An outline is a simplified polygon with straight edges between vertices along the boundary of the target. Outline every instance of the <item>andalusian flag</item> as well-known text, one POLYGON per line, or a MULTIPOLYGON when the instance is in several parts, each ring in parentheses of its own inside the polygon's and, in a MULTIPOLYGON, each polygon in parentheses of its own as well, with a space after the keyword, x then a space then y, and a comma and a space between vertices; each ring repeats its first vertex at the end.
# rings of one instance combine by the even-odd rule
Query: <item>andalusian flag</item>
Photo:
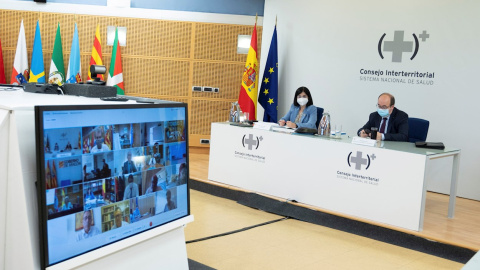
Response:
MULTIPOLYGON (((93 45, 91 58, 90 61, 90 66, 93 65, 103 65, 102 59, 101 42, 100 34, 99 25, 97 25, 95 37, 93 45)), ((91 75, 90 68, 88 68, 88 79, 86 80, 92 80, 91 75)), ((97 77, 101 79, 100 80, 104 81, 104 78, 103 74, 98 74, 97 77)))
POLYGON ((19 33, 16 50, 13 67, 11 79, 11 84, 17 84, 27 83, 29 75, 28 60, 26 45, 25 32, 23 23, 22 19, 19 33))
POLYGON ((61 38, 60 25, 58 22, 55 40, 53 50, 50 68, 49 77, 49 84, 56 84, 60 86, 65 83, 65 74, 64 63, 62 43, 61 38))
POLYGON ((0 42, 0 83, 2 84, 6 84, 6 80, 4 70, 4 66, 2 50, 1 41, 0 42))
POLYGON ((277 42, 277 35, 276 26, 275 26, 265 67, 261 84, 258 101, 264 109, 264 114, 263 121, 277 123, 278 98, 278 65, 277 42))
POLYGON ((68 68, 66 79, 67 84, 68 83, 78 83, 82 81, 81 76, 81 66, 80 51, 77 25, 75 22, 74 35, 72 41, 71 49, 68 68))
POLYGON ((116 28, 114 43, 112 52, 111 61, 108 77, 107 84, 107 86, 115 86, 117 89, 117 95, 124 95, 124 86, 122 69, 121 56, 120 47, 118 39, 118 29, 116 28))
POLYGON ((45 71, 44 67, 43 54, 41 36, 39 21, 37 20, 36 30, 35 33, 31 65, 29 82, 32 83, 45 83, 45 71))
POLYGON ((257 77, 258 71, 257 48, 257 40, 256 23, 253 30, 253 31, 249 50, 242 79, 242 83, 238 102, 243 112, 249 112, 249 120, 256 120, 257 94, 257 83, 258 79, 257 77))

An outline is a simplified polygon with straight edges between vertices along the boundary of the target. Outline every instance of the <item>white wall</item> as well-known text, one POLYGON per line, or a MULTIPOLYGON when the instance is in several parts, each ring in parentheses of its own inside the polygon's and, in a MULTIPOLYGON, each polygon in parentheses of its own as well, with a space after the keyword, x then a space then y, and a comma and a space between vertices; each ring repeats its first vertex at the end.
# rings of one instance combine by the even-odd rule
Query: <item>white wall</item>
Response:
MULTIPOLYGON (((294 91, 300 86, 305 85, 311 90, 315 105, 322 107, 331 113, 332 124, 341 124, 351 137, 367 121, 369 113, 374 111, 378 95, 383 92, 391 92, 396 98, 396 106, 413 117, 425 118, 431 122, 427 141, 441 141, 449 148, 462 148, 458 196, 480 200, 480 166, 476 165, 480 157, 480 145, 475 137, 480 131, 475 115, 480 99, 477 83, 480 69, 480 33, 479 1, 443 1, 428 0, 420 1, 408 0, 392 3, 376 0, 357 1, 349 0, 328 1, 324 0, 266 0, 265 7, 261 64, 260 69, 262 74, 275 22, 277 16, 279 75, 279 118, 286 113, 293 99, 294 91), (404 53, 401 64, 392 62, 392 52, 383 52, 384 60, 380 58, 377 48, 381 35, 386 34, 384 41, 391 41, 396 30, 405 30, 404 41, 413 41, 413 32, 417 37, 425 30, 431 35, 425 42, 419 41, 419 52, 413 60, 409 59, 413 53, 404 53), (360 81, 361 68, 375 70, 414 71, 436 73, 431 85, 368 81, 360 81)), ((451 171, 447 163, 436 162, 432 174, 436 182, 429 186, 430 190, 448 193, 448 179, 451 171)), ((259 118, 263 117, 263 111, 259 105, 259 118)))

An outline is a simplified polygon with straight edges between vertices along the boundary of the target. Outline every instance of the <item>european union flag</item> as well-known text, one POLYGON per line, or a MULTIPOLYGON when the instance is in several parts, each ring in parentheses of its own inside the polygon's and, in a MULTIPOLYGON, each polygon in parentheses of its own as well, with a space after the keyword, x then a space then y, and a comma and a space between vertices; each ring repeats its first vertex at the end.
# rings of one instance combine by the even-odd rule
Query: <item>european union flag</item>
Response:
POLYGON ((260 90, 258 94, 259 96, 258 101, 264 109, 264 113, 263 122, 277 122, 278 102, 278 64, 277 41, 277 37, 276 26, 275 26, 272 39, 264 72, 260 90))

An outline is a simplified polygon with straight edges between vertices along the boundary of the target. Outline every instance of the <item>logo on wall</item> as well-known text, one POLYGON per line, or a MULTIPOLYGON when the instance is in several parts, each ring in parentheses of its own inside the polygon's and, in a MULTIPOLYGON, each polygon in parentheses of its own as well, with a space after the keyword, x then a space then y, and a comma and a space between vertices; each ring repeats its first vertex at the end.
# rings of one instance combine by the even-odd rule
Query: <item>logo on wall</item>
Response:
POLYGON ((261 140, 262 142, 263 138, 262 136, 259 137, 252 134, 248 134, 248 138, 247 135, 244 135, 242 139, 242 144, 244 148, 248 147, 248 150, 257 149, 258 149, 261 140))
POLYGON ((362 165, 366 166, 365 169, 367 171, 371 164, 371 160, 373 160, 376 158, 375 154, 372 154, 371 156, 367 154, 366 157, 363 157, 363 152, 359 151, 357 151, 356 154, 356 156, 352 156, 353 151, 349 153, 347 160, 349 167, 353 167, 352 166, 353 163, 355 167, 355 170, 360 170, 362 169, 362 165))
POLYGON ((426 33, 428 32, 424 30, 418 37, 414 32, 412 35, 414 40, 410 41, 404 40, 404 31, 396 30, 398 31, 394 31, 393 41, 384 41, 386 33, 382 35, 378 43, 378 52, 381 58, 384 59, 383 52, 392 52, 392 62, 396 62, 401 63, 403 58, 403 53, 412 53, 410 59, 413 60, 416 56, 419 50, 419 37, 424 43, 431 35, 426 33), (381 49, 383 44, 383 50, 381 49), (413 46, 415 42, 415 47, 413 46))

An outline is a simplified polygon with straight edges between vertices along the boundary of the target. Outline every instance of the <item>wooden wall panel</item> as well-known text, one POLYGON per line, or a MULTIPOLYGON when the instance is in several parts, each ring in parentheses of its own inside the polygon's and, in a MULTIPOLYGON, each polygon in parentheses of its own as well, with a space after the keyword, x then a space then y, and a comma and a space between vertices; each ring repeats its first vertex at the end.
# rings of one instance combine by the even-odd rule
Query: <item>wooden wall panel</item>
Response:
POLYGON ((187 79, 189 76, 189 62, 185 61, 180 61, 153 59, 132 58, 123 58, 124 78, 125 84, 128 84, 128 93, 134 93, 138 95, 177 96, 188 97, 190 87, 187 79))
MULTIPOLYGON (((99 16, 90 15, 4 10, 0 10, 0 39, 3 50, 5 74, 9 83, 10 79, 21 19, 24 19, 28 56, 30 65, 36 24, 36 20, 40 20, 45 69, 48 78, 51 58, 58 23, 60 23, 65 70, 67 72, 75 21, 78 27, 82 72, 82 80, 86 82, 96 26, 100 26, 103 64, 109 69, 111 58, 112 46, 107 46, 107 26, 120 26, 127 27, 127 46, 121 48, 124 81, 126 94, 189 103, 189 114, 190 126, 189 133, 209 138, 211 122, 227 121, 231 102, 238 99, 241 80, 247 54, 237 54, 237 35, 251 35, 253 26, 143 19, 99 16), (208 86, 221 88, 219 93, 204 93, 192 92, 192 86, 208 86)), ((261 46, 262 27, 257 27, 258 50, 261 46)))
POLYGON ((219 93, 197 92, 193 92, 192 95, 195 98, 208 98, 221 99, 234 100, 238 99, 242 77, 237 75, 243 73, 245 63, 224 63, 202 62, 194 63, 193 72, 193 86, 202 86, 219 87, 219 93))
POLYGON ((210 134, 211 130, 211 122, 224 122, 228 120, 231 103, 227 101, 219 101, 197 100, 193 100, 192 104, 190 107, 190 124, 189 122, 190 130, 190 134, 210 134))
MULTIPOLYGON (((203 59, 223 61, 232 61, 245 63, 246 59, 246 54, 237 54, 237 45, 238 35, 252 35, 253 26, 247 26, 216 24, 199 23, 196 27, 195 36, 195 59, 203 59)), ((257 35, 261 40, 262 32, 261 27, 257 27, 257 35)), ((257 55, 260 55, 261 42, 258 42, 257 46, 258 48, 257 55)))

